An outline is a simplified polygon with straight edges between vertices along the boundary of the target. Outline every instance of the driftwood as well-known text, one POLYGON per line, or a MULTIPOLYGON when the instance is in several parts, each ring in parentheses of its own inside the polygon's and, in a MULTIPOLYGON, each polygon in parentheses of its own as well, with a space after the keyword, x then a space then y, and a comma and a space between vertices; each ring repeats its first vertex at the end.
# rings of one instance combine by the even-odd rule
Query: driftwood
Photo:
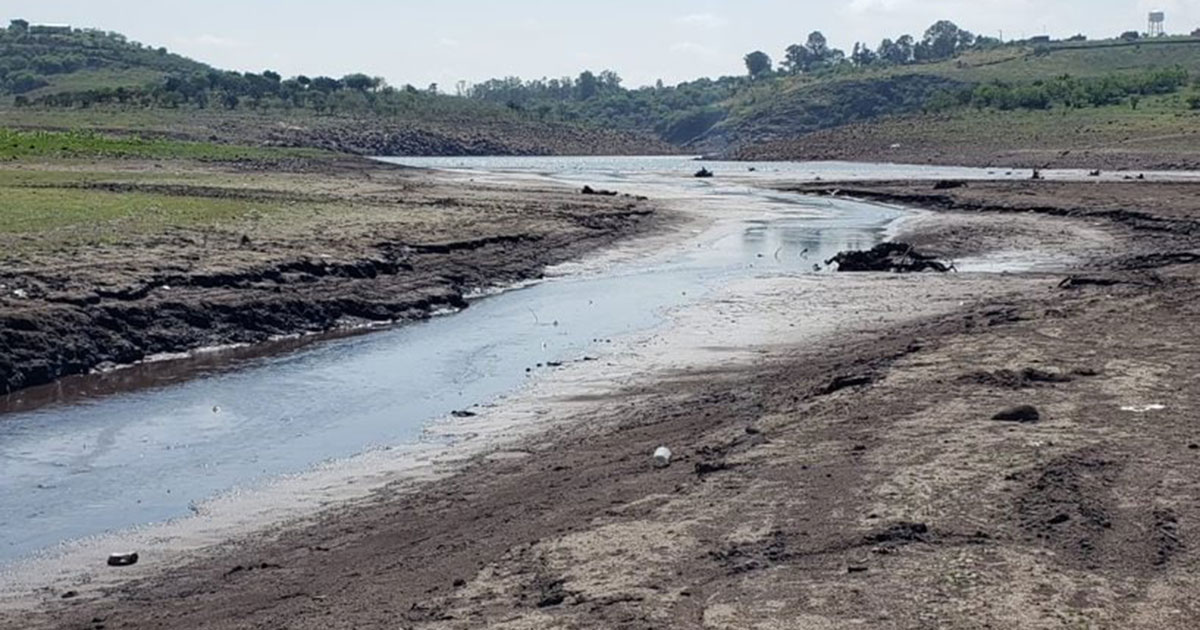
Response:
POLYGON ((854 250, 841 252, 825 262, 826 266, 837 262, 839 272, 862 272, 879 271, 902 272, 920 272, 930 270, 943 273, 954 270, 953 265, 940 262, 934 257, 915 252, 911 245, 904 243, 884 242, 869 250, 854 250))

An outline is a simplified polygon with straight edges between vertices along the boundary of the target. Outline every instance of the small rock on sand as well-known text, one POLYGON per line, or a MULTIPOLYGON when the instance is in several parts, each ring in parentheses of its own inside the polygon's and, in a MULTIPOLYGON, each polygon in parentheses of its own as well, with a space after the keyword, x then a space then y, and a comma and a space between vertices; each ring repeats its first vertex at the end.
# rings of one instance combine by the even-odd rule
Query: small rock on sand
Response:
POLYGON ((1039 411, 1034 407, 1030 405, 1021 405, 1006 409, 994 415, 992 419, 997 421, 1027 423, 1032 423, 1037 422, 1041 419, 1039 411))

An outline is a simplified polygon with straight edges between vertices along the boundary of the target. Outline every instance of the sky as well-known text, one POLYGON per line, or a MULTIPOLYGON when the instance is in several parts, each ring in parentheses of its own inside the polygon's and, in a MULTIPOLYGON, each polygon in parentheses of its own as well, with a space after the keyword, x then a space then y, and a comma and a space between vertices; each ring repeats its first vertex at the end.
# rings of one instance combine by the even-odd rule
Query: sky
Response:
POLYGON ((4 0, 0 19, 24 18, 33 23, 67 24, 121 32, 136 41, 166 48, 221 68, 245 71, 275 70, 288 77, 299 74, 341 76, 355 71, 383 77, 392 85, 438 86, 451 93, 458 81, 479 82, 494 77, 519 76, 527 79, 576 75, 583 69, 616 71, 629 87, 743 73, 743 55, 759 49, 778 59, 789 44, 803 42, 811 31, 820 29, 834 46, 848 50, 859 40, 876 47, 882 38, 908 33, 919 37, 932 22, 945 18, 972 32, 1008 39, 1044 34, 1064 38, 1081 32, 1095 38, 1114 36, 1126 30, 1145 30, 1149 10, 1166 11, 1168 33, 1188 33, 1200 27, 1200 0, 589 0, 585 2, 540 0, 391 0, 290 1, 240 0, 171 1, 153 0, 4 0))

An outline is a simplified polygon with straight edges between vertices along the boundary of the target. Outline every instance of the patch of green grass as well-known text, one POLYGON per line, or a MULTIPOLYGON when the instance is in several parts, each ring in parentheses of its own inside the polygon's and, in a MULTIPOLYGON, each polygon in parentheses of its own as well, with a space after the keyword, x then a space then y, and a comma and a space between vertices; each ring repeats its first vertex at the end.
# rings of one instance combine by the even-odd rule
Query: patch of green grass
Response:
POLYGON ((109 192, 85 189, 0 187, 0 234, 33 234, 70 229, 78 235, 93 234, 145 233, 172 227, 196 227, 217 225, 279 212, 295 205, 278 202, 249 202, 237 199, 225 199, 133 192, 109 192))
POLYGON ((330 155, 326 152, 309 149, 284 149, 228 145, 157 138, 144 138, 133 136, 110 136, 88 131, 31 131, 0 129, 0 160, 11 160, 35 158, 77 158, 84 157, 218 160, 267 159, 285 157, 318 157, 330 155))
POLYGON ((905 144, 919 145, 930 142, 966 146, 985 146, 1004 149, 1049 148, 1076 150, 1094 148, 1120 148, 1124 150, 1152 150, 1160 152, 1193 153, 1200 144, 1200 111, 1188 111, 1182 107, 1183 94, 1144 97, 1136 110, 1127 104, 1090 108, 1070 109, 1059 107, 1046 110, 1003 110, 964 108, 934 115, 915 115, 880 119, 871 124, 871 133, 905 144))
POLYGON ((123 68, 105 67, 107 68, 88 69, 66 74, 45 76, 48 85, 25 94, 28 100, 59 92, 73 92, 98 89, 123 87, 130 88, 141 87, 162 78, 162 71, 145 68, 123 68))

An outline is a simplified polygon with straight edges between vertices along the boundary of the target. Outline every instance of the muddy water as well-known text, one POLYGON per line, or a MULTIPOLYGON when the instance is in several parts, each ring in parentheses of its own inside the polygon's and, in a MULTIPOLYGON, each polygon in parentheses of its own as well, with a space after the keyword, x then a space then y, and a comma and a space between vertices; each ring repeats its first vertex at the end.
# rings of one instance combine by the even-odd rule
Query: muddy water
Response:
POLYGON ((704 228, 665 247, 571 268, 543 282, 480 299, 464 312, 370 334, 296 345, 279 354, 240 351, 210 355, 189 364, 158 364, 79 381, 33 395, 37 401, 9 400, 10 412, 0 417, 0 561, 11 561, 74 539, 185 516, 207 499, 383 445, 400 445, 421 439, 421 428, 433 419, 489 402, 520 387, 555 364, 601 355, 613 340, 661 325, 665 312, 732 281, 775 271, 806 270, 839 250, 871 246, 902 211, 844 200, 812 199, 757 188, 758 177, 847 177, 987 177, 986 170, 852 165, 775 165, 711 165, 718 173, 738 171, 738 176, 699 181, 688 176, 697 165, 679 158, 404 160, 418 166, 465 169, 461 176, 507 179, 539 178, 651 195, 704 218, 704 228))

